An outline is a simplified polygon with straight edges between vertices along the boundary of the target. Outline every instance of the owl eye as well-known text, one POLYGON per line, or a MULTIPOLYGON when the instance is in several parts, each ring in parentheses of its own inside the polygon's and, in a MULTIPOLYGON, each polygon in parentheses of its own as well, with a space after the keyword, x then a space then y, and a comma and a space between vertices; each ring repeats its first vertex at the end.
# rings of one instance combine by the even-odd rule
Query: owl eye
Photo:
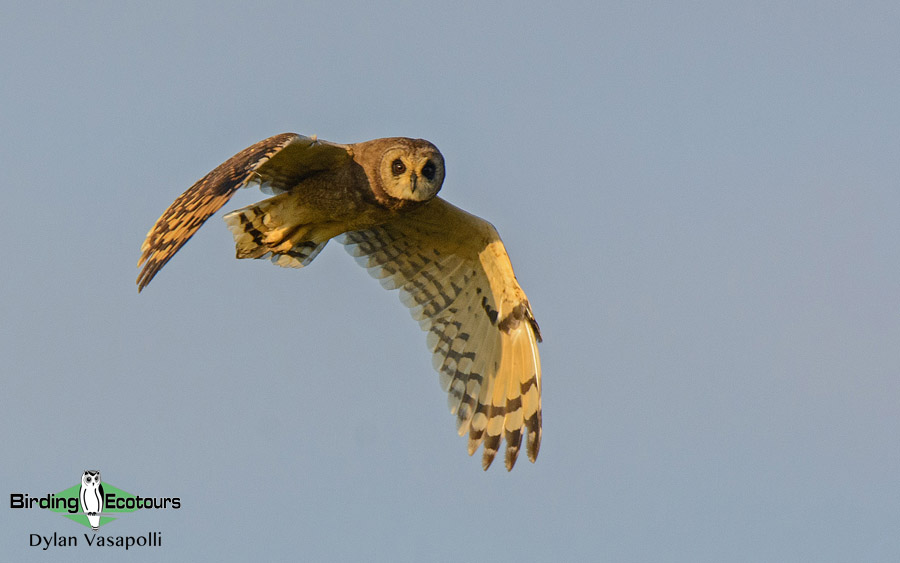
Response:
POLYGON ((435 176, 436 170, 435 164, 430 160, 428 160, 421 170, 421 174, 429 180, 433 180, 435 176))
POLYGON ((400 175, 406 171, 406 167, 399 158, 392 161, 392 171, 394 175, 400 175))

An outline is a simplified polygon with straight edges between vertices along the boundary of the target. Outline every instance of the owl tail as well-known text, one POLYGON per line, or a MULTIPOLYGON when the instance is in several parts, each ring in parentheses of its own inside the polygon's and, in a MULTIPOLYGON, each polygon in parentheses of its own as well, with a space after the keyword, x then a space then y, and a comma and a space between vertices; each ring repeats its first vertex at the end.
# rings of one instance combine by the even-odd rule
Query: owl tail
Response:
POLYGON ((333 235, 320 228, 314 223, 303 223, 303 213, 282 198, 291 194, 283 194, 227 214, 224 218, 235 239, 237 258, 270 259, 274 264, 284 267, 300 268, 309 264, 321 251, 333 235))

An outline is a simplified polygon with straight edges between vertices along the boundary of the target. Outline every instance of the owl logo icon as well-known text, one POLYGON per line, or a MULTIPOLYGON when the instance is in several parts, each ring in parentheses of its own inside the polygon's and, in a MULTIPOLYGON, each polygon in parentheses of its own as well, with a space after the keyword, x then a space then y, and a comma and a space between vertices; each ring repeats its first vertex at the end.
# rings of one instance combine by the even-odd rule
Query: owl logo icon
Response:
POLYGON ((104 507, 104 494, 99 470, 85 470, 82 477, 79 495, 82 511, 87 517, 92 530, 98 531, 100 523, 100 517, 104 507))

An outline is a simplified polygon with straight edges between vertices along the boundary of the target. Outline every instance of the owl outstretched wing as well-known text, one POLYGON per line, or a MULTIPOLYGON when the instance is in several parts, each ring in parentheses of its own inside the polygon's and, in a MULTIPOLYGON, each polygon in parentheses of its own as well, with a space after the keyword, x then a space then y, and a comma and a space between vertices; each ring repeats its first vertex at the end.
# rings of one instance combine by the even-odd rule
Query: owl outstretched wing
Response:
POLYGON ((284 132, 263 140, 241 151, 204 176, 174 201, 150 230, 141 248, 142 253, 137 266, 143 266, 137 279, 138 291, 142 290, 182 246, 188 241, 207 219, 222 207, 239 188, 256 184, 266 193, 282 193, 288 191, 305 178, 322 171, 337 167, 351 158, 346 146, 284 132))
POLYGON ((337 239, 386 289, 400 289, 400 298, 425 332, 442 388, 448 392, 450 412, 455 414, 460 435, 468 434, 468 449, 470 456, 483 444, 482 466, 486 470, 492 462, 502 439, 506 440, 505 467, 511 470, 517 458, 523 434, 527 434, 526 447, 528 458, 534 462, 538 454, 541 438, 541 372, 537 344, 542 338, 526 297, 518 284, 504 246, 494 226, 436 197, 426 204, 382 226, 346 233, 337 239))

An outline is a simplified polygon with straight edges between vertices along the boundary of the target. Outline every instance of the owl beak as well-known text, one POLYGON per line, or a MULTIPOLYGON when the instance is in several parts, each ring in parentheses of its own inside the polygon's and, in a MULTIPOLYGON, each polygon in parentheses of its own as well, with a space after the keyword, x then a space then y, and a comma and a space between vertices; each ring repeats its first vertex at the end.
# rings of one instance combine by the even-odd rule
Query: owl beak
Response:
POLYGON ((417 176, 413 171, 410 175, 411 188, 411 192, 414 194, 417 188, 417 176))

